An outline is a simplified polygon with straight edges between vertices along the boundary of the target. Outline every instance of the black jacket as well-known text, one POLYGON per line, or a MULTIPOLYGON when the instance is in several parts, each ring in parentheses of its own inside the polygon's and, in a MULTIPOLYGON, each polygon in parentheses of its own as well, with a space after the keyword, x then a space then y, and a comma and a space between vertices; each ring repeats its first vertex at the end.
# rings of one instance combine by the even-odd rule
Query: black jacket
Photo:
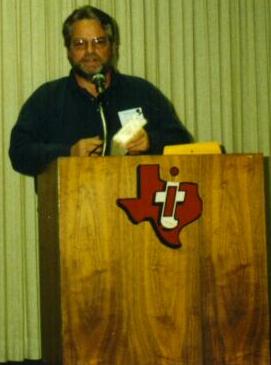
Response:
MULTIPOLYGON (((37 89, 26 102, 23 106, 18 118, 17 122, 12 130, 9 154, 14 169, 24 174, 35 176, 41 172, 49 162, 61 156, 69 156, 71 146, 80 139, 98 135, 102 136, 102 124, 98 107, 99 100, 93 97, 85 90, 79 87, 72 72, 70 76, 46 83, 37 89)), ((142 107, 144 116, 148 122, 145 128, 149 134, 151 147, 147 154, 161 154, 164 146, 172 144, 187 143, 191 142, 191 136, 181 123, 176 114, 171 104, 161 92, 149 82, 138 77, 123 75, 119 73, 114 73, 112 79, 111 86, 106 90, 101 99, 104 108, 108 131, 108 147, 113 136, 121 127, 118 112, 134 108, 142 107)), ((110 154, 110 149, 107 149, 107 154, 110 154)))

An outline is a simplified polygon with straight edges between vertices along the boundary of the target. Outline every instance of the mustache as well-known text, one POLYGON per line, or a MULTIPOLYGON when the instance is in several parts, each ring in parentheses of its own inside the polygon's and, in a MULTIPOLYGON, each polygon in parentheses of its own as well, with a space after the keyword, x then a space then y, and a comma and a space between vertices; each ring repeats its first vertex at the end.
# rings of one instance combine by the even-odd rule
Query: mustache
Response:
POLYGON ((83 57, 82 56, 81 62, 96 61, 100 61, 100 62, 102 61, 100 57, 100 56, 95 53, 92 53, 88 54, 83 57))

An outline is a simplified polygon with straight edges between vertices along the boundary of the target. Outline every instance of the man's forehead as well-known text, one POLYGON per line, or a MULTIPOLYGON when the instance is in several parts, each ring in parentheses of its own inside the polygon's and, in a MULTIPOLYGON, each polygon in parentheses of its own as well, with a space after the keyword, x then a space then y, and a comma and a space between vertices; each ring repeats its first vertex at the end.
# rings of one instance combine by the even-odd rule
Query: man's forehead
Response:
POLYGON ((92 34, 93 33, 100 33, 96 35, 102 36, 106 34, 106 31, 102 24, 98 20, 94 19, 80 19, 82 20, 78 20, 72 24, 72 34, 73 36, 77 34, 88 33, 92 34))

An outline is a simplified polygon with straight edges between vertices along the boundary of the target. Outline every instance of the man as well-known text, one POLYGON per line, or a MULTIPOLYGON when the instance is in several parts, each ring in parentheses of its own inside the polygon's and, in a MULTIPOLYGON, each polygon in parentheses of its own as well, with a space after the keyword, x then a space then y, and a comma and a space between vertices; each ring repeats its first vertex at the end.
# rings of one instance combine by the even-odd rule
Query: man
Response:
POLYGON ((140 129, 125 146, 128 155, 145 154, 161 154, 165 145, 191 142, 191 136, 178 119, 172 106, 159 90, 145 80, 136 77, 124 75, 118 72, 116 67, 118 58, 119 38, 118 26, 111 17, 99 9, 89 6, 84 6, 74 11, 65 21, 63 27, 64 42, 67 49, 67 56, 72 67, 70 75, 61 79, 49 82, 39 87, 25 103, 11 134, 10 151, 10 159, 15 170, 28 175, 36 176, 54 159, 61 156, 89 156, 110 155, 112 138, 120 129, 129 115, 132 119, 136 113, 140 113, 148 123, 140 129))

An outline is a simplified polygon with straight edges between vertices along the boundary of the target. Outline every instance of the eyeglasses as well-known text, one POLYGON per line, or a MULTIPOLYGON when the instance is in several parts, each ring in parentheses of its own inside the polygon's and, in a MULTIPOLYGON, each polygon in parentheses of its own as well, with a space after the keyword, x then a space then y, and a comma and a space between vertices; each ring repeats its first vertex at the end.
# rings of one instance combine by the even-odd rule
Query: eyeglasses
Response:
POLYGON ((107 46, 109 41, 108 37, 94 37, 96 38, 88 39, 80 38, 76 38, 71 41, 71 46, 76 50, 84 50, 88 48, 89 43, 91 44, 92 48, 102 49, 106 47, 107 46))

